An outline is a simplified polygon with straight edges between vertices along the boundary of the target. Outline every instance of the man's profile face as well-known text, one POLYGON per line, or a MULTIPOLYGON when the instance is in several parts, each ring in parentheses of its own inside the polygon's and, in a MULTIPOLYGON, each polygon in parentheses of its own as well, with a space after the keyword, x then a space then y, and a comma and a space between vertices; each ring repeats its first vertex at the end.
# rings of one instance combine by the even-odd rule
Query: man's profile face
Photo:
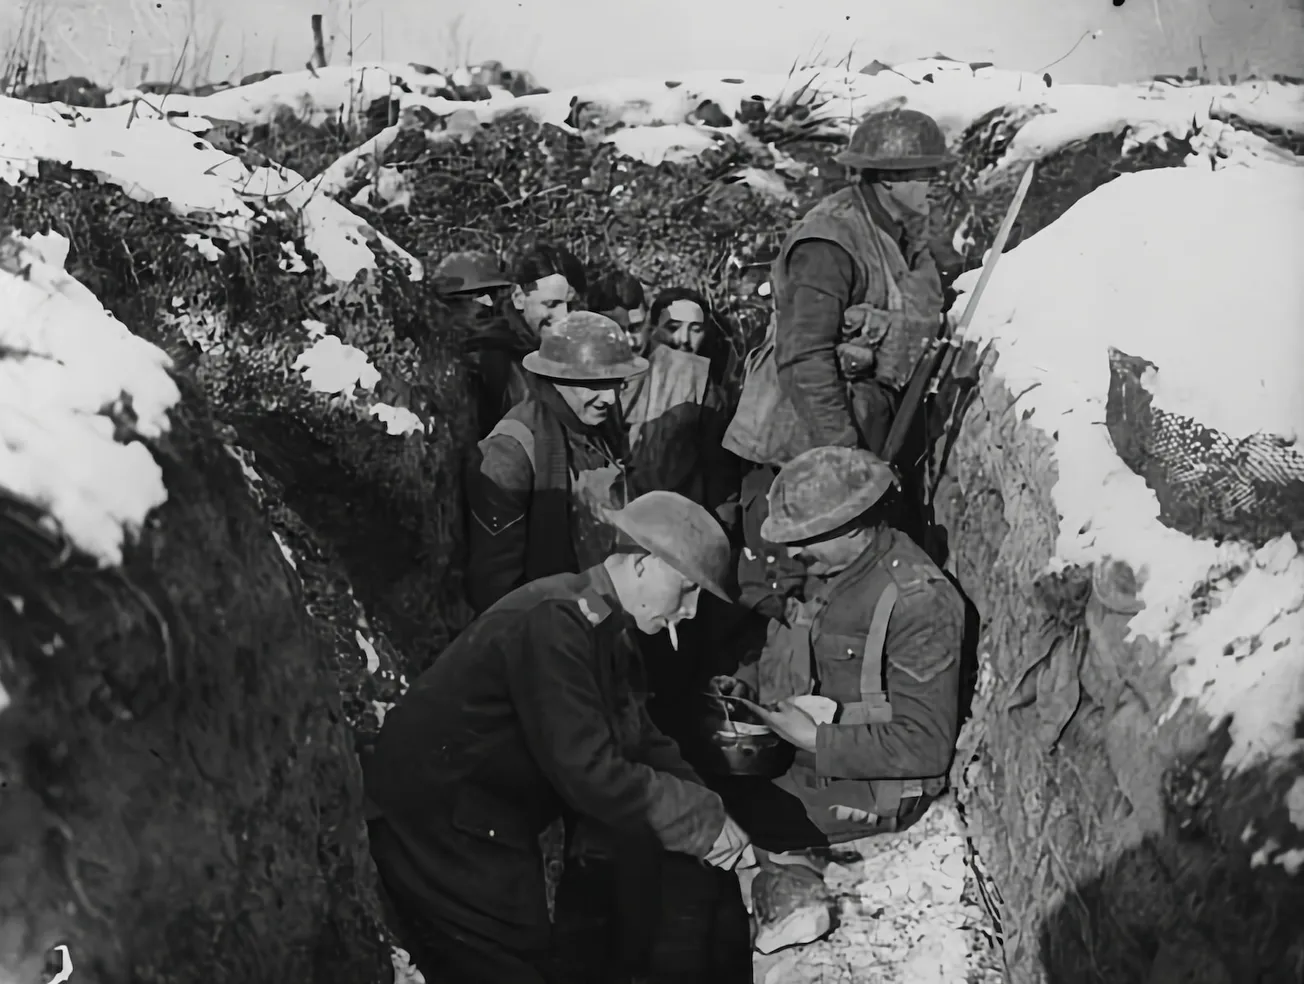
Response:
POLYGON ((520 312, 524 321, 536 333, 564 318, 575 300, 575 292, 564 275, 552 274, 527 285, 514 287, 512 293, 513 306, 520 312))
POLYGON ((638 610, 632 613, 639 629, 646 634, 655 634, 683 620, 695 618, 700 597, 700 586, 686 578, 668 564, 656 557, 646 556, 639 560, 635 568, 637 576, 638 610))

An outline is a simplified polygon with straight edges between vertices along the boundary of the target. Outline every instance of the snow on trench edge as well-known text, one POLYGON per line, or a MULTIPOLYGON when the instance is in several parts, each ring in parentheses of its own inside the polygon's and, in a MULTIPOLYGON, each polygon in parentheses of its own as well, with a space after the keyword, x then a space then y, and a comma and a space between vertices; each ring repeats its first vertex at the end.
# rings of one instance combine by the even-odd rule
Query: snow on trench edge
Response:
MULTIPOLYGON (((993 342, 995 371, 1017 400, 1016 412, 1053 439, 1059 478, 1053 493, 1060 530, 1052 567, 1120 559, 1138 572, 1144 609, 1131 620, 1130 630, 1158 642, 1172 668, 1173 707, 1193 699, 1215 725, 1229 717, 1232 745, 1223 766, 1231 772, 1304 751, 1294 729, 1304 709, 1304 554, 1287 534, 1264 546, 1193 539, 1159 523, 1157 497, 1116 455, 1104 423, 1109 380, 1107 349, 1112 346, 1156 364, 1155 404, 1237 438, 1263 431, 1297 442, 1304 430, 1304 397, 1296 379, 1304 358, 1304 295, 1293 288, 1304 265, 1304 231, 1296 219, 1304 209, 1304 168, 1262 163, 1213 171, 1188 166, 1125 174, 1083 198, 1055 222, 1003 256, 966 337, 978 343, 993 342), (1211 581, 1215 606, 1204 616, 1191 610, 1192 588, 1211 581)), ((1291 872, 1304 858, 1285 851, 1275 859, 1291 872)), ((979 270, 957 280, 957 292, 973 290, 979 270)))
POLYGON ((185 240, 210 258, 216 247, 208 237, 246 242, 254 224, 291 212, 301 224, 305 247, 316 255, 331 278, 350 283, 360 271, 377 267, 369 243, 374 243, 407 265, 410 280, 420 280, 424 271, 415 258, 331 197, 317 193, 317 179, 308 180, 283 167, 260 167, 250 171, 241 160, 217 149, 178 122, 161 119, 153 109, 121 107, 107 110, 74 109, 56 104, 33 104, 0 95, 0 179, 18 186, 24 177, 35 175, 40 160, 54 161, 94 173, 138 201, 167 200, 173 211, 205 227, 206 236, 185 240))

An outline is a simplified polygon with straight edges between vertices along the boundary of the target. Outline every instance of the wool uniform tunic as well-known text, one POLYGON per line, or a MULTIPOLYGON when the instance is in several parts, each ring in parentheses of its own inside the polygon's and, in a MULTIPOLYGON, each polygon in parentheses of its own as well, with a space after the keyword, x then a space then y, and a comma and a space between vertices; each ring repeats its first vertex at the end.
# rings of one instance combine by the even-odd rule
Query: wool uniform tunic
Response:
POLYGON ((542 576, 583 570, 604 560, 618 540, 618 531, 606 522, 601 510, 622 508, 629 498, 623 436, 612 427, 584 427, 550 384, 538 381, 533 395, 513 408, 478 446, 466 475, 469 522, 468 532, 467 597, 474 611, 481 612, 515 588, 542 576))
POLYGON ((797 694, 815 693, 836 701, 843 711, 836 723, 819 725, 816 752, 798 751, 790 771, 773 783, 781 797, 746 797, 738 805, 726 794, 731 813, 761 847, 786 850, 854 839, 895 824, 899 810, 943 789, 958 729, 964 607, 958 591, 917 545, 899 531, 882 526, 860 558, 830 578, 812 578, 805 588, 806 602, 793 607, 787 624, 775 622, 760 661, 738 672, 767 704, 797 694), (772 807, 782 799, 799 801, 806 816, 790 830, 775 830, 774 817, 794 813, 772 807), (871 814, 871 821, 846 820, 836 806, 871 814), (878 710, 853 721, 847 708, 865 709, 870 704, 878 710))
POLYGON ((509 594, 473 622, 419 679, 387 715, 376 746, 364 765, 366 790, 375 815, 372 846, 382 881, 415 936, 464 933, 525 955, 544 953, 551 938, 539 834, 567 809, 628 838, 650 834, 668 851, 704 858, 721 832, 725 814, 719 796, 701 784, 674 744, 652 726, 637 692, 636 654, 630 635, 632 620, 621 610, 605 568, 598 566, 579 574, 563 574, 535 581, 509 594))

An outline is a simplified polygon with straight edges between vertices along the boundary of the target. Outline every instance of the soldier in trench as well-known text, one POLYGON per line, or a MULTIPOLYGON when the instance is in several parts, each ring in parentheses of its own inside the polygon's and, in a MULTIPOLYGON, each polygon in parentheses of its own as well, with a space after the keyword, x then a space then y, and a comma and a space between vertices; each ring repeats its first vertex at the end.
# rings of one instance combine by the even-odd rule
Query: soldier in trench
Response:
POLYGON ((573 312, 546 327, 539 350, 525 354, 521 365, 535 377, 526 399, 515 405, 477 446, 466 474, 468 509, 467 597, 474 611, 482 612, 513 589, 542 576, 587 569, 607 554, 615 541, 615 531, 603 518, 603 509, 622 507, 629 498, 626 441, 616 412, 621 384, 647 370, 647 361, 632 354, 617 324, 592 312, 573 312))
POLYGON ((733 815, 759 848, 774 852, 799 852, 902 828, 916 821, 944 787, 959 725, 964 604, 958 591, 917 544, 887 523, 894 477, 890 468, 869 450, 826 446, 804 452, 782 467, 768 494, 768 515, 761 532, 808 571, 803 602, 791 602, 786 620, 774 621, 760 659, 712 682, 718 693, 760 702, 759 717, 796 750, 792 766, 776 780, 726 776, 716 785, 733 815))
POLYGON ((723 599, 731 551, 724 533, 705 509, 672 492, 651 492, 607 516, 629 544, 580 573, 548 576, 511 591, 471 624, 387 714, 378 742, 364 764, 371 846, 395 928, 429 984, 575 984, 634 979, 656 984, 750 984, 747 917, 732 869, 750 849, 745 836, 669 741, 651 724, 643 706, 635 634, 675 633, 677 624, 694 616, 702 588, 723 599), (595 939, 573 931, 576 894, 592 899, 592 873, 567 871, 559 891, 556 947, 548 917, 540 833, 565 812, 580 816, 612 842, 648 845, 643 881, 625 877, 621 891, 637 895, 643 919, 625 923, 625 934, 595 939), (718 954, 706 942, 733 941, 718 954), (566 952, 577 943, 590 952, 566 952))
POLYGON ((736 354, 718 323, 714 321, 709 303, 701 293, 690 288, 672 287, 659 292, 649 310, 648 320, 655 339, 676 349, 706 358, 710 364, 710 378, 721 389, 722 395, 732 417, 737 395, 732 388, 738 372, 736 354))
POLYGON ((631 347, 642 355, 641 347, 646 336, 647 308, 643 285, 634 276, 623 272, 614 272, 602 277, 591 286, 587 299, 588 309, 612 319, 619 325, 626 334, 631 347))
MULTIPOLYGON (((646 320, 641 331, 631 334, 634 351, 649 363, 648 371, 625 382, 620 393, 623 418, 629 440, 632 484, 638 492, 656 489, 675 491, 710 509, 733 540, 737 533, 740 462, 720 445, 727 422, 723 394, 711 377, 711 365, 705 357, 670 346, 668 333, 653 331, 646 320)), ((657 725, 677 740, 691 733, 693 721, 701 712, 701 694, 711 674, 699 656, 731 641, 738 619, 748 613, 708 596, 703 599, 703 614, 685 627, 683 650, 673 651, 659 635, 644 641, 652 699, 649 708, 657 725)), ((674 311, 689 320, 694 312, 682 309, 674 311)))
POLYGON ((433 268, 432 279, 442 301, 446 304, 463 340, 462 345, 471 369, 473 397, 477 421, 477 438, 484 438, 510 406, 525 396, 525 387, 518 361, 535 346, 525 335, 511 329, 499 313, 507 292, 513 285, 491 254, 484 252, 455 252, 446 256, 433 268))
MULTIPOLYGON (((586 275, 580 261, 564 249, 548 244, 536 244, 520 255, 514 263, 509 284, 495 290, 497 296, 492 317, 478 320, 466 346, 471 357, 476 393, 478 437, 483 438, 509 410, 530 395, 532 379, 522 364, 524 357, 539 348, 542 331, 566 317, 586 288, 586 275)), ((497 280, 497 271, 485 271, 492 279, 497 280)))
MULTIPOLYGON (((804 578, 799 567, 758 533, 765 518, 766 491, 781 465, 806 449, 825 446, 861 447, 877 453, 881 451, 919 354, 939 334, 945 302, 939 272, 930 248, 928 184, 948 162, 944 137, 934 120, 914 110, 870 114, 855 130, 847 149, 833 159, 854 172, 855 181, 816 204, 788 234, 770 271, 776 310, 765 342, 751 355, 739 405, 725 439, 725 446, 754 466, 743 479, 742 500, 746 545, 738 572, 743 602, 771 617, 781 617, 788 598, 795 597, 804 578)), ((920 513, 920 490, 912 466, 902 469, 907 487, 898 521, 922 540, 927 525, 920 513)), ((922 455, 922 434, 916 425, 904 457, 909 460, 922 455)))

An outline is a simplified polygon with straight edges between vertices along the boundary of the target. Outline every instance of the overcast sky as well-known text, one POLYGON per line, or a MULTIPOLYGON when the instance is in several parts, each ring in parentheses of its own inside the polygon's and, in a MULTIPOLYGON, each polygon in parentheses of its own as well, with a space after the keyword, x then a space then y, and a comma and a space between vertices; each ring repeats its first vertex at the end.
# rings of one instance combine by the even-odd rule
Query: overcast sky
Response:
MULTIPOLYGON (((1127 0, 1118 8, 1109 0, 784 0, 352 0, 354 60, 402 59, 445 66, 454 45, 449 30, 461 15, 460 40, 474 60, 497 58, 507 66, 531 69, 542 84, 556 87, 624 75, 667 75, 692 69, 785 71, 793 60, 821 54, 836 61, 850 54, 854 69, 875 58, 893 62, 940 52, 963 60, 989 60, 1011 69, 1048 70, 1059 81, 1118 82, 1206 63, 1212 73, 1281 72, 1304 75, 1304 0, 1127 0), (1101 31, 1099 38, 1080 40, 1090 31, 1101 31)), ((309 14, 322 12, 335 38, 332 62, 347 62, 350 0, 0 0, 0 29, 13 35, 24 10, 43 9, 52 78, 81 73, 101 82, 138 81, 142 64, 148 63, 151 78, 169 76, 192 21, 192 52, 213 49, 211 78, 219 79, 269 68, 300 68, 310 53, 309 14)))

